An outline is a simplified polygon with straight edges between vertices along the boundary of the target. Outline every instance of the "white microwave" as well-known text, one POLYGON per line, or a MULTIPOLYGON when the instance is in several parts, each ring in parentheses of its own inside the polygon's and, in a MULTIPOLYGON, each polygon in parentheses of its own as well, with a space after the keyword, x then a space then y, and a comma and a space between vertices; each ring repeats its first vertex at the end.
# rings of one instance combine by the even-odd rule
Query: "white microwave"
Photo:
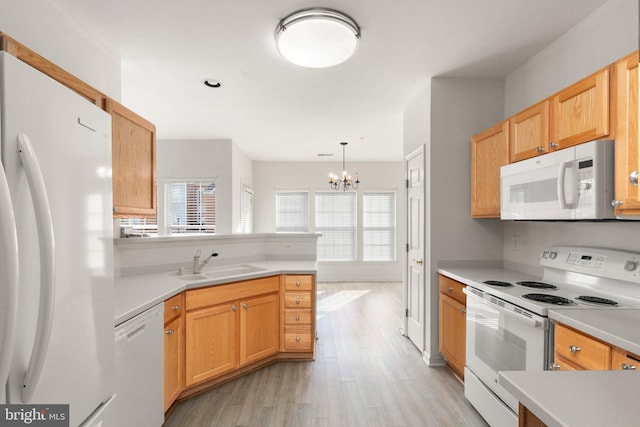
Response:
POLYGON ((614 186, 614 140, 597 140, 501 167, 501 219, 516 220, 594 220, 615 218, 612 205, 614 186))

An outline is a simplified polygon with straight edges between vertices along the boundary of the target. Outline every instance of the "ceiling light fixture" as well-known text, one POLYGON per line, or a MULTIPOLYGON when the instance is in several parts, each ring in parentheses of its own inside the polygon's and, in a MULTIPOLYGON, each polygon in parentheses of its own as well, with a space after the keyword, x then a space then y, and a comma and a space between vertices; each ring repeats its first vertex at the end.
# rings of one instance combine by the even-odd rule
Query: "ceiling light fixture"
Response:
POLYGON ((332 173, 329 174, 329 182, 331 189, 338 191, 342 188, 343 191, 347 191, 353 188, 354 190, 357 189, 360 182, 357 171, 355 181, 353 181, 350 175, 346 172, 345 151, 346 145, 349 143, 345 142, 340 142, 340 145, 342 145, 343 155, 342 167, 343 166, 342 178, 338 180, 338 176, 332 173))
POLYGON ((204 84, 209 87, 213 88, 217 88, 221 87, 221 83, 218 81, 214 79, 206 79, 205 81, 204 79, 204 84))
POLYGON ((357 49, 361 33, 358 25, 352 18, 340 12, 324 8, 312 8, 296 12, 282 19, 276 28, 275 37, 277 48, 284 58, 297 65, 312 68, 322 68, 334 66, 343 62, 350 58, 357 49))

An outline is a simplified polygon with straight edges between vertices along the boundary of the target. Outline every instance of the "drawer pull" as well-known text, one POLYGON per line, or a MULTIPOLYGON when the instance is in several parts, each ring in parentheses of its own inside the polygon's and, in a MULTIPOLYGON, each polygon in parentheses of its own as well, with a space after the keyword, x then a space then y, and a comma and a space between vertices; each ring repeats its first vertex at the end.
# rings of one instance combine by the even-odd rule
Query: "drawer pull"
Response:
POLYGON ((300 281, 296 281, 295 285, 298 287, 302 286, 301 285, 301 282, 300 281))
POLYGON ((561 368, 561 366, 557 364, 553 363, 552 363, 550 367, 550 370, 555 371, 560 370, 561 368))
POLYGON ((300 342, 300 338, 298 335, 296 338, 296 342, 300 343, 298 342, 300 342))
POLYGON ((450 292, 454 290, 454 288, 450 286, 449 288, 448 286, 448 291, 450 292))
POLYGON ((569 351, 574 354, 580 352, 582 348, 572 345, 569 346, 569 351))
POLYGON ((466 309, 462 308, 459 310, 461 313, 465 313, 468 311, 466 309))
POLYGON ((298 321, 300 320, 300 315, 296 315, 295 320, 298 321))
POLYGON ((180 310, 180 305, 176 305, 172 307, 172 310, 176 311, 180 310))
POLYGON ((621 369, 624 370, 636 370, 636 366, 635 365, 631 365, 626 363, 622 363, 621 365, 621 369))
POLYGON ((166 330, 165 333, 165 334, 170 335, 174 334, 173 333, 173 330, 169 329, 170 330, 166 330))
POLYGON ((296 298, 295 302, 296 304, 300 304, 300 299, 298 298, 296 298))

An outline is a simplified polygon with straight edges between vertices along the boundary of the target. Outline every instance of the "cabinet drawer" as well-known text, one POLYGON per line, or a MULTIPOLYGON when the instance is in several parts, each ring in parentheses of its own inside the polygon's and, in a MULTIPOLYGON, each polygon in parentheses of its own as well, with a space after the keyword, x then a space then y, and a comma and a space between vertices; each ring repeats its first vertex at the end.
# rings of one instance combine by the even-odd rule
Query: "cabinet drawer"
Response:
POLYGON ((313 339, 311 332, 311 326, 285 326, 285 337, 284 342, 285 350, 291 351, 289 350, 312 351, 313 339))
POLYGON ((595 339, 589 336, 559 324, 555 324, 555 354, 568 361, 582 368, 592 370, 607 370, 611 368, 611 358, 612 350, 610 346, 595 339))
POLYGON ((284 314, 284 318, 285 324, 300 325, 304 324, 309 325, 311 324, 311 309, 287 309, 284 314))
POLYGON ((440 292, 447 295, 461 303, 466 305, 466 296, 462 290, 467 286, 445 276, 440 275, 440 292))
POLYGON ((311 292, 286 292, 284 297, 285 303, 285 308, 310 308, 312 304, 311 303, 311 292))
POLYGON ((304 290, 312 290, 313 286, 313 276, 309 275, 287 275, 284 279, 284 286, 285 290, 289 291, 304 290))
POLYGON ((174 296, 164 302, 164 324, 181 315, 184 311, 183 293, 174 296))

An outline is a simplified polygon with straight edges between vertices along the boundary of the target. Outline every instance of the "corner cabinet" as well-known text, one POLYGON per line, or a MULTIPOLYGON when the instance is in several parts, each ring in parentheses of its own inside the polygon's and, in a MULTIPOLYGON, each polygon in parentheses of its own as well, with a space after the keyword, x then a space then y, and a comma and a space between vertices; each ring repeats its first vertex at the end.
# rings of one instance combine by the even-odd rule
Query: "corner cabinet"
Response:
POLYGON ((156 214, 155 170, 156 160, 156 130, 153 124, 115 101, 108 98, 105 101, 104 109, 112 116, 112 159, 113 191, 113 215, 118 218, 151 216, 156 214))
POLYGON ((465 354, 466 350, 466 296, 463 292, 465 285, 440 274, 440 299, 439 342, 440 352, 446 360, 448 365, 457 376, 464 379, 465 354))
POLYGON ((640 199, 638 189, 638 171, 640 167, 640 154, 638 136, 638 88, 638 51, 615 63, 615 82, 617 123, 615 145, 615 199, 614 203, 616 215, 640 215, 640 199))
POLYGON ((164 306, 164 409, 165 413, 171 406, 182 391, 184 387, 184 330, 185 332, 183 294, 181 293, 165 301, 164 306))
POLYGON ((500 167, 509 163, 509 121, 507 120, 492 127, 472 137, 471 142, 471 216, 475 218, 500 218, 500 167))

